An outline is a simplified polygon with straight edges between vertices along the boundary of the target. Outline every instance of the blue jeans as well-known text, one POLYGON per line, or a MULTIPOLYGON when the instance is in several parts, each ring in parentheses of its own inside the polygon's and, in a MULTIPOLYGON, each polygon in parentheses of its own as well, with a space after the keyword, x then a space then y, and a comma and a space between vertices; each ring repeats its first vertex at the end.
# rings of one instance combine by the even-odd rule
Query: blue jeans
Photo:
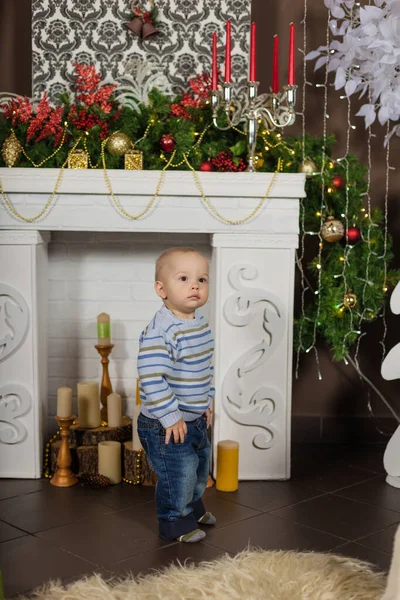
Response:
POLYGON ((193 530, 198 527, 198 520, 206 513, 201 497, 205 490, 209 473, 210 453, 210 444, 207 434, 207 427, 204 415, 193 421, 186 422, 187 432, 184 442, 175 444, 172 438, 167 445, 165 439, 165 430, 159 421, 140 414, 138 418, 138 432, 141 443, 146 453, 149 465, 157 475, 158 479, 155 492, 160 537, 167 540, 172 540, 193 530))

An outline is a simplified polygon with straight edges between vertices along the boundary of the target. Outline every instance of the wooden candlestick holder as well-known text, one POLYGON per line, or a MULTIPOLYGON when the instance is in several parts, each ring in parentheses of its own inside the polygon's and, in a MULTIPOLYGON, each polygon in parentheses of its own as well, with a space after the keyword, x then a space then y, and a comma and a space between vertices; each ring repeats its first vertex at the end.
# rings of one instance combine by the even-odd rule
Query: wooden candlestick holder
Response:
POLYGON ((49 482, 54 486, 59 487, 70 487, 78 483, 78 479, 71 470, 71 454, 69 446, 69 431, 76 417, 75 416, 65 417, 60 417, 56 416, 55 418, 61 430, 60 434, 61 436, 61 444, 58 456, 57 464, 58 468, 54 475, 49 482))
POLYGON ((113 343, 108 345, 96 345, 95 347, 101 356, 101 362, 103 370, 102 373, 102 378, 100 394, 100 398, 102 406, 101 411, 101 420, 108 423, 107 402, 107 398, 113 391, 109 375, 108 368, 109 361, 108 357, 114 347, 113 343))

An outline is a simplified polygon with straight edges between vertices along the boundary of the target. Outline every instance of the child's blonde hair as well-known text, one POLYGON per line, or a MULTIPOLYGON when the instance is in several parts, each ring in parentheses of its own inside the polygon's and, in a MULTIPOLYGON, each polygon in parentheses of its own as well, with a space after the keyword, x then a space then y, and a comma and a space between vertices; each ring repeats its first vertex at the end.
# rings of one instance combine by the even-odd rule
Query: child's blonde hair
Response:
POLYGON ((160 274, 162 269, 170 258, 175 254, 180 254, 178 253, 186 254, 193 253, 197 254, 201 256, 207 260, 203 253, 195 248, 191 247, 172 247, 163 252, 158 258, 156 262, 155 269, 155 281, 159 281, 160 274))

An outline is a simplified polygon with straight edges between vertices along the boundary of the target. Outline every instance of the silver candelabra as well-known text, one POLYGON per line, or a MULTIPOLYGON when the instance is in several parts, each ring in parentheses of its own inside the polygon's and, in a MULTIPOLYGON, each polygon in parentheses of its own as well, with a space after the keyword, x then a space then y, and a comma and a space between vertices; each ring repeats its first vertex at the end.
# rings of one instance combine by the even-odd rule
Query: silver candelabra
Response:
POLYGON ((211 90, 211 103, 214 126, 220 130, 228 130, 247 120, 248 156, 247 172, 255 172, 254 161, 258 128, 261 121, 267 130, 272 130, 289 126, 295 122, 296 115, 294 107, 296 100, 296 85, 285 85, 282 93, 263 94, 258 95, 259 82, 249 81, 246 86, 248 91, 244 106, 238 100, 232 100, 232 91, 233 83, 222 83, 222 91, 216 90, 211 90), (227 124, 218 124, 218 114, 220 107, 224 111, 227 124))

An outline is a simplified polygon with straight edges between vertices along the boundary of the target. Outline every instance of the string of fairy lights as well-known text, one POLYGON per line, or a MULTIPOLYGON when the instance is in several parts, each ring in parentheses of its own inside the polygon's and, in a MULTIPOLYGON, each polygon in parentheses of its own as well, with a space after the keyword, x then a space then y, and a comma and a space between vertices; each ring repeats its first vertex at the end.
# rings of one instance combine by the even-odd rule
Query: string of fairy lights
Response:
MULTIPOLYGON (((387 291, 387 262, 386 257, 387 253, 388 231, 388 203, 389 197, 390 175, 391 166, 390 165, 390 138, 388 135, 390 127, 388 120, 387 129, 387 143, 385 159, 386 170, 385 181, 384 213, 384 249, 383 254, 381 257, 383 261, 384 275, 384 290, 387 291)), ((382 361, 386 355, 386 347, 385 345, 387 333, 386 310, 385 303, 383 309, 383 334, 382 339, 380 342, 382 349, 382 361)))
MULTIPOLYGON (((362 293, 362 299, 363 311, 360 318, 360 326, 366 318, 366 314, 372 314, 371 310, 366 303, 366 290, 371 283, 369 279, 369 270, 372 253, 371 236, 371 232, 373 224, 371 217, 371 197, 370 193, 371 187, 372 159, 372 128, 370 124, 367 130, 367 162, 368 166, 367 179, 367 186, 364 194, 367 204, 366 218, 368 219, 368 226, 366 236, 362 232, 363 241, 367 243, 368 250, 365 277, 362 293)), ((360 371, 359 358, 360 347, 361 341, 365 334, 365 332, 358 337, 354 358, 355 365, 358 372, 360 371)), ((369 102, 372 103, 372 94, 369 88, 369 102)))
POLYGON ((326 168, 327 164, 326 157, 327 133, 327 121, 329 117, 328 112, 328 90, 330 47, 330 30, 331 12, 329 9, 326 28, 326 44, 328 51, 327 59, 325 67, 324 83, 315 85, 323 88, 324 92, 323 105, 323 128, 322 137, 323 141, 322 146, 321 173, 321 195, 320 206, 318 214, 320 220, 319 225, 319 229, 317 233, 319 239, 318 248, 318 253, 316 267, 318 272, 317 283, 317 289, 314 291, 317 296, 317 311, 313 327, 313 335, 312 344, 306 350, 307 353, 313 350, 315 355, 318 378, 320 381, 322 378, 318 350, 316 345, 320 314, 321 284, 322 286, 322 260, 323 238, 321 232, 324 221, 326 181, 326 168))
MULTIPOLYGON (((347 273, 350 264, 353 245, 349 242, 348 229, 356 215, 349 215, 350 189, 352 183, 349 179, 349 162, 347 158, 350 152, 352 130, 357 128, 351 121, 352 105, 350 96, 344 95, 339 98, 347 100, 347 123, 345 156, 335 159, 327 158, 326 152, 328 113, 328 88, 330 56, 335 52, 331 50, 330 29, 332 15, 329 9, 327 15, 326 38, 327 58, 323 83, 314 84, 316 88, 323 88, 323 112, 322 135, 323 141, 321 171, 315 174, 321 176, 321 194, 320 207, 316 215, 320 220, 320 231, 305 231, 305 213, 303 200, 300 200, 300 219, 301 233, 296 260, 300 275, 301 294, 300 299, 301 323, 299 329, 295 373, 297 379, 299 374, 300 353, 313 351, 315 355, 318 379, 322 379, 317 343, 317 335, 319 323, 319 313, 322 284, 323 263, 322 259, 323 241, 321 233, 325 212, 329 209, 327 196, 333 191, 328 184, 326 170, 333 167, 335 163, 343 166, 345 183, 345 210, 340 216, 344 220, 345 238, 344 254, 340 258, 342 265, 341 273, 333 276, 342 278, 345 291, 349 291, 347 273), (316 287, 310 283, 305 273, 303 265, 306 236, 317 235, 319 239, 318 252, 315 262, 318 274, 316 287), (314 323, 312 344, 305 349, 302 338, 302 324, 305 319, 305 302, 307 292, 314 293, 317 298, 317 316, 314 323)), ((352 364, 359 376, 380 398, 399 423, 400 418, 382 393, 362 371, 359 362, 361 341, 367 333, 360 330, 363 322, 375 317, 371 308, 367 306, 368 286, 375 285, 370 279, 370 261, 374 252, 371 241, 371 231, 374 226, 371 216, 372 139, 374 136, 371 125, 367 129, 367 159, 368 165, 366 191, 361 194, 365 199, 367 207, 361 209, 368 224, 361 233, 363 242, 367 244, 367 253, 366 270, 362 292, 362 313, 350 310, 350 328, 343 340, 343 346, 345 350, 347 337, 354 334, 358 336, 353 357, 348 354, 343 359, 346 365, 352 364), (358 328, 353 327, 356 315, 358 319, 358 328)), ((303 48, 299 49, 303 56, 302 109, 298 114, 302 121, 302 157, 303 163, 307 158, 305 151, 306 125, 305 111, 307 86, 314 85, 307 80, 307 0, 304 0, 303 17, 303 48)), ((386 166, 384 208, 384 248, 381 256, 384 273, 384 293, 387 289, 388 205, 390 185, 390 145, 390 137, 386 135, 387 141, 385 159, 386 166)), ((382 312, 383 332, 380 344, 382 348, 382 361, 386 354, 385 342, 387 334, 386 314, 384 305, 382 312)), ((369 390, 368 391, 368 410, 381 433, 387 433, 380 430, 371 406, 369 390)), ((345 304, 335 306, 339 313, 345 310, 345 304)), ((350 10, 350 20, 353 24, 353 6, 350 10)), ((371 94, 369 89, 369 102, 372 103, 371 94)))
MULTIPOLYGON (((304 199, 300 198, 300 228, 301 232, 299 248, 301 252, 296 251, 296 263, 300 273, 301 300, 301 315, 302 317, 299 329, 298 338, 298 344, 296 357, 295 376, 297 380, 300 364, 300 353, 305 350, 302 342, 303 330, 303 325, 305 318, 305 295, 308 288, 305 283, 305 275, 303 266, 303 262, 305 255, 305 210, 304 199)), ((303 32, 303 48, 301 51, 303 55, 303 74, 302 97, 302 109, 300 114, 302 127, 301 145, 302 149, 302 161, 304 165, 306 157, 305 152, 306 126, 306 119, 305 115, 306 105, 306 88, 308 83, 307 78, 307 63, 306 59, 307 49, 307 0, 304 0, 303 19, 302 18, 303 32)))
MULTIPOLYGON (((344 254, 342 264, 342 271, 341 276, 343 280, 344 288, 346 293, 350 292, 348 281, 346 275, 346 271, 349 265, 351 251, 353 246, 349 244, 348 232, 349 224, 349 190, 350 186, 349 173, 349 162, 347 158, 349 154, 350 150, 351 131, 356 128, 351 123, 351 97, 346 95, 347 105, 346 122, 347 120, 346 141, 345 156, 342 160, 345 166, 345 209, 341 216, 344 220, 345 224, 345 243, 344 254)), ((358 330, 354 331, 354 314, 352 309, 350 312, 350 325, 349 330, 343 339, 342 347, 344 351, 346 347, 346 341, 354 332, 359 336, 361 332, 358 330)), ((352 25, 353 13, 352 9, 351 12, 350 26, 352 25)), ((341 306, 339 310, 343 310, 341 306)))
MULTIPOLYGON (((369 125, 367 135, 367 160, 368 164, 367 181, 367 190, 362 194, 367 200, 367 209, 363 208, 364 218, 368 219, 366 234, 362 234, 363 242, 367 244, 367 260, 365 278, 363 279, 362 302, 363 310, 361 314, 357 313, 359 320, 359 329, 353 330, 353 311, 350 311, 351 320, 350 329, 343 341, 343 347, 345 347, 346 338, 355 332, 358 336, 353 360, 348 354, 344 359, 346 364, 350 361, 356 370, 361 380, 365 381, 379 396, 398 422, 399 417, 383 395, 362 372, 359 361, 360 349, 361 342, 367 333, 360 330, 363 322, 374 316, 366 302, 366 292, 368 285, 375 285, 369 278, 369 267, 372 254, 377 254, 372 250, 371 237, 371 232, 373 225, 371 214, 371 197, 370 193, 371 187, 372 159, 372 129, 369 125)), ((349 255, 353 247, 349 242, 347 233, 349 224, 348 203, 350 186, 347 157, 350 151, 350 139, 351 131, 357 127, 351 123, 351 97, 344 95, 339 97, 347 100, 347 117, 346 150, 345 157, 337 160, 344 161, 346 173, 346 204, 345 213, 341 215, 345 219, 346 243, 342 273, 345 287, 347 291, 346 269, 349 265, 349 255)), ((384 248, 381 256, 384 273, 384 282, 383 287, 385 293, 388 289, 387 282, 387 254, 388 232, 388 209, 390 162, 390 145, 388 142, 385 160, 386 164, 384 211, 384 248)), ((382 361, 386 354, 385 342, 387 333, 386 312, 385 302, 382 309, 383 335, 380 344, 382 348, 382 361)), ((370 415, 373 419, 381 433, 387 433, 380 429, 371 405, 370 390, 368 390, 368 398, 367 407, 370 415)), ((354 14, 352 6, 350 13, 350 27, 352 27, 354 14)), ((371 91, 369 88, 369 102, 372 103, 371 91)))
MULTIPOLYGON (((349 228, 349 192, 351 184, 349 177, 349 162, 347 158, 350 152, 351 131, 357 128, 351 121, 351 108, 352 110, 351 96, 341 96, 341 99, 346 99, 347 103, 347 111, 346 120, 347 124, 345 157, 341 159, 345 165, 345 211, 341 216, 345 221, 345 247, 343 261, 342 275, 344 287, 346 293, 351 293, 346 275, 346 271, 349 265, 351 259, 350 254, 353 248, 353 247, 349 242, 348 232, 349 228)), ((354 330, 354 313, 352 309, 350 312, 350 326, 349 331, 345 336, 343 340, 343 350, 345 350, 347 337, 352 336, 355 332, 358 336, 362 335, 360 329, 354 330)), ((351 6, 350 13, 350 26, 352 29, 354 16, 354 8, 351 6)), ((359 338, 357 340, 357 346, 359 346, 358 342, 359 338)), ((345 362, 348 362, 346 358, 345 362)))

